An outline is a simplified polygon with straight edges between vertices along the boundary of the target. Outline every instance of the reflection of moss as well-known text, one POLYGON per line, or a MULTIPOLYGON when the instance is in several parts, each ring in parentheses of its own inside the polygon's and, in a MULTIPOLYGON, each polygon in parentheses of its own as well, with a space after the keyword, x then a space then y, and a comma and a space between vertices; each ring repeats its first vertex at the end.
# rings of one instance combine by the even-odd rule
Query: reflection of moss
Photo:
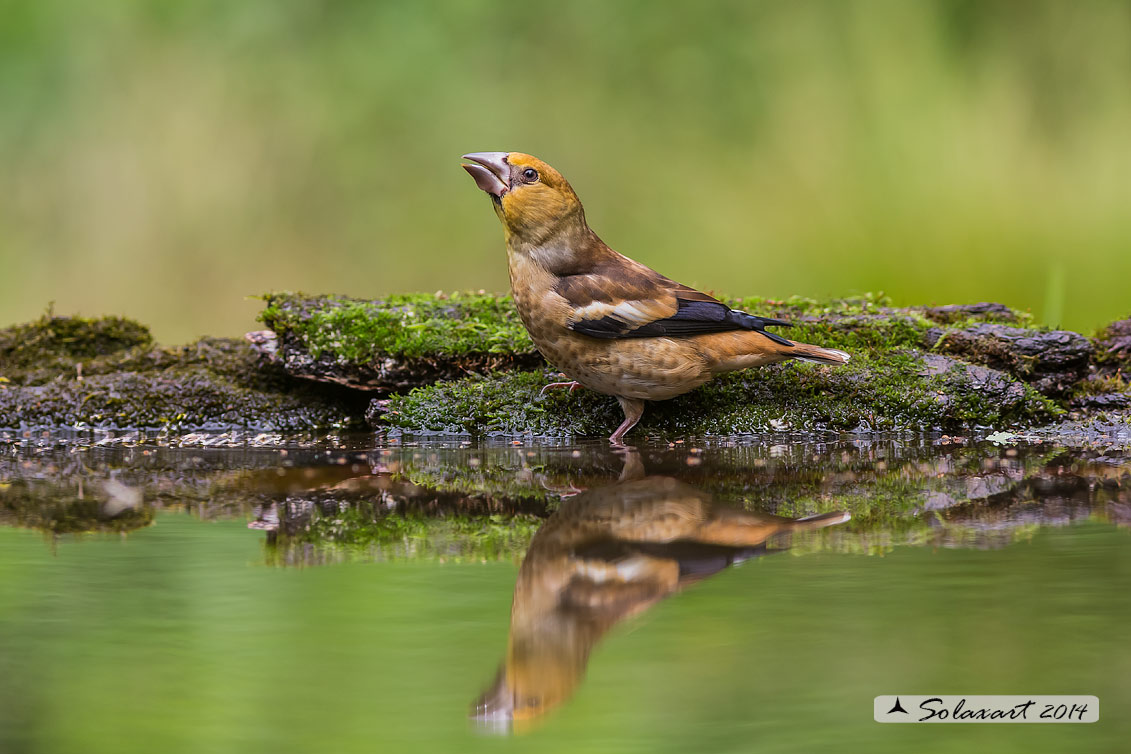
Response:
POLYGON ((309 297, 300 294, 272 293, 264 297, 267 305, 259 318, 279 335, 289 334, 297 337, 316 359, 328 351, 342 361, 368 361, 386 356, 415 358, 464 356, 473 353, 532 353, 534 348, 508 297, 458 292, 445 297, 423 294, 395 295, 380 301, 367 301, 335 296, 309 297))
POLYGON ((53 534, 65 534, 89 532, 127 532, 148 526, 153 523, 153 511, 146 505, 115 510, 99 500, 77 498, 72 485, 45 485, 41 483, 29 484, 21 480, 0 485, 0 523, 34 529, 53 534))
MULTIPOLYGON (((998 447, 939 446, 916 449, 882 445, 859 451, 847 445, 829 447, 813 445, 732 448, 693 453, 686 447, 646 453, 645 467, 650 474, 672 474, 714 496, 715 501, 793 518, 834 511, 850 511, 853 520, 833 531, 792 535, 802 551, 884 552, 897 545, 1000 546, 1032 534, 1036 525, 1018 526, 1015 512, 1024 508, 1027 517, 1040 516, 1030 502, 1041 495, 1076 497, 1093 488, 1093 504, 1101 511, 1107 494, 1118 494, 1117 480, 1126 480, 1126 465, 1095 464, 1076 454, 1036 445, 1013 457, 998 447), (704 465, 686 466, 687 458, 707 459, 704 465), (1106 479, 1109 493, 1101 492, 1106 479)), ((400 473, 425 488, 457 489, 468 495, 487 495, 498 501, 542 498, 552 511, 561 495, 611 485, 620 469, 617 462, 598 468, 590 455, 581 463, 553 448, 537 447, 527 452, 460 452, 430 458, 427 453, 404 460, 400 473)), ((1055 520, 1059 514, 1054 506, 1049 515, 1055 520)))
MULTIPOLYGON (((0 525, 28 526, 52 532, 131 530, 151 522, 150 508, 181 510, 206 518, 248 518, 250 506, 270 506, 271 515, 254 514, 264 522, 277 521, 277 530, 268 534, 270 562, 301 565, 338 560, 408 558, 480 560, 519 557, 540 521, 570 495, 609 486, 623 473, 626 457, 596 443, 582 446, 384 448, 374 453, 291 448, 286 459, 296 467, 276 467, 281 459, 271 451, 152 449, 144 456, 137 448, 109 447, 86 453, 0 455, 0 525)), ((888 441, 763 443, 694 447, 689 443, 647 447, 638 455, 645 474, 676 477, 723 504, 794 517, 844 510, 854 516, 847 524, 814 535, 794 534, 794 551, 829 549, 848 552, 882 552, 899 545, 998 546, 1028 535, 1034 528, 1089 516, 1126 521, 1131 466, 1126 458, 1108 451, 1066 450, 1043 445, 1005 447, 921 443, 922 437, 888 441)))
POLYGON ((309 545, 318 549, 317 559, 346 560, 358 558, 396 559, 491 560, 521 557, 543 519, 530 514, 500 514, 481 516, 453 514, 437 517, 411 513, 405 515, 385 512, 381 507, 363 502, 357 502, 330 515, 314 510, 309 521, 296 531, 280 531, 272 546, 271 559, 281 563, 292 563, 296 558, 305 559, 301 552, 309 545))
POLYGON ((420 465, 405 463, 397 475, 413 484, 433 490, 514 502, 534 502, 550 508, 555 498, 554 491, 541 484, 542 469, 535 467, 514 467, 489 464, 484 466, 454 465, 420 465))
POLYGON ((899 527, 887 529, 852 527, 851 523, 845 527, 827 531, 805 532, 792 535, 790 552, 796 555, 818 552, 830 552, 866 555, 882 555, 897 547, 908 546, 986 549, 1003 547, 1011 544, 1030 540, 1041 527, 1039 523, 1019 524, 996 528, 987 528, 965 523, 949 523, 926 516, 904 520, 899 527))

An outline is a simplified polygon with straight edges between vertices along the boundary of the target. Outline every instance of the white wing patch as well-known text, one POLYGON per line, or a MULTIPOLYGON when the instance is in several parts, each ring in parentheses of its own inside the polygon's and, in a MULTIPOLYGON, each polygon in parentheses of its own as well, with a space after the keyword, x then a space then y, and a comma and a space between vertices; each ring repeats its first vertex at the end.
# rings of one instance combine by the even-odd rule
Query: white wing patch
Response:
POLYGON ((634 328, 643 326, 669 315, 668 308, 657 302, 623 301, 615 304, 602 302, 594 302, 575 310, 571 318, 572 322, 588 320, 598 320, 608 316, 634 328))

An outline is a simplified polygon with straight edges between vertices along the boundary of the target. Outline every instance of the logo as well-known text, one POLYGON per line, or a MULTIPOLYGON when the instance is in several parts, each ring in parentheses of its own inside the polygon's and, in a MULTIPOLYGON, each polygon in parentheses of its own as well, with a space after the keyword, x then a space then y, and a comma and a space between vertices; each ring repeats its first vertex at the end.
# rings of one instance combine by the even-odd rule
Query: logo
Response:
POLYGON ((917 695, 903 694, 878 696, 874 698, 874 720, 883 723, 1091 723, 1099 720, 1099 701, 1097 696, 1073 695, 1048 695, 1026 696, 1004 695, 917 695))

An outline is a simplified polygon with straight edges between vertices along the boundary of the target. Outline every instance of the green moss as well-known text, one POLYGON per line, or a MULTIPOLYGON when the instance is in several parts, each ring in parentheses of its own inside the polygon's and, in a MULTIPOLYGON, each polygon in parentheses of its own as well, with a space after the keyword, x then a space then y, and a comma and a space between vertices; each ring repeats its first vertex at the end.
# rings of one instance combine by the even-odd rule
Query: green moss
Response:
MULTIPOLYGON (((1026 316, 998 305, 896 309, 882 293, 824 302, 798 298, 781 301, 759 298, 732 299, 730 305, 792 322, 781 331, 793 340, 849 351, 854 357, 848 368, 832 370, 793 365, 722 377, 689 395, 650 407, 640 431, 664 435, 766 432, 784 428, 809 431, 867 429, 936 428, 1023 424, 1056 414, 1058 408, 1022 386, 995 384, 993 390, 979 390, 978 380, 990 377, 966 373, 961 365, 926 375, 918 353, 936 335, 987 321, 1023 321, 1026 316)), ((477 352, 534 354, 529 340, 508 298, 477 294, 400 296, 377 301, 270 293, 262 320, 280 336, 284 350, 298 346, 282 358, 292 372, 312 379, 335 380, 368 388, 425 386, 393 398, 383 422, 403 430, 466 434, 606 435, 621 419, 614 401, 597 395, 539 395, 547 376, 528 371, 532 363, 465 362, 462 373, 502 368, 526 370, 444 381, 462 374, 408 369, 409 376, 376 374, 367 366, 390 356, 412 359, 456 360, 477 352)))
POLYGON ((478 353, 503 354, 533 352, 534 348, 508 297, 471 293, 454 293, 449 296, 420 294, 390 296, 380 301, 367 301, 334 296, 314 297, 288 293, 272 293, 264 296, 267 306, 259 317, 273 332, 298 338, 316 358, 328 353, 340 360, 358 362, 389 356, 413 358, 430 357, 455 357, 478 353))
POLYGON ((776 315, 806 316, 872 314, 880 314, 892 308, 892 300, 883 292, 868 292, 857 296, 821 301, 807 297, 795 296, 784 299, 777 299, 755 296, 722 299, 733 307, 759 314, 776 315))
MULTIPOLYGON (((458 357, 475 353, 528 354, 534 350, 509 297, 473 293, 397 295, 373 301, 334 296, 310 296, 292 293, 271 293, 264 296, 266 306, 259 319, 279 335, 293 337, 316 358, 328 355, 341 362, 364 362, 388 356, 409 358, 458 357)), ((848 348, 921 346, 928 328, 939 326, 939 320, 927 316, 933 310, 922 308, 892 309, 890 300, 882 294, 868 294, 858 297, 821 302, 796 296, 783 301, 756 297, 728 299, 731 306, 760 314, 787 319, 795 325, 782 331, 793 339, 827 346, 848 348)), ((977 315, 948 315, 945 319, 948 327, 959 327, 978 322, 1000 320, 1000 311, 977 315)), ((1010 321, 1022 320, 1026 315, 1007 310, 1010 321)))
POLYGON ((152 345, 152 337, 146 327, 132 320, 119 317, 84 318, 55 316, 50 310, 36 321, 0 329, 0 374, 10 377, 10 373, 23 369, 54 363, 62 359, 74 361, 104 356, 136 347, 152 345))
POLYGON ((1108 375, 1097 375, 1093 378, 1084 380, 1077 384, 1072 397, 1103 395, 1114 393, 1131 393, 1131 385, 1121 372, 1108 375))
MULTIPOLYGON (((894 430, 915 429, 965 430, 975 426, 1027 425, 1054 416, 1060 409, 1027 386, 990 371, 943 359, 942 368, 930 369, 915 352, 861 349, 847 366, 834 368, 805 364, 785 364, 724 375, 682 397, 649 404, 636 436, 696 436, 805 431, 894 430), (999 384, 987 385, 985 379, 993 379, 999 384)), ((540 436, 608 435, 623 417, 614 399, 588 391, 540 393, 542 386, 552 380, 552 374, 541 372, 501 373, 433 385, 391 399, 382 422, 402 430, 476 435, 529 434, 540 436)))
POLYGON ((779 330, 790 339, 822 346, 846 349, 920 347, 925 346, 927 333, 932 329, 959 330, 980 323, 1008 323, 1025 324, 1031 321, 1032 315, 998 305, 978 305, 967 307, 892 307, 890 298, 882 293, 867 293, 860 296, 822 301, 800 297, 779 300, 754 297, 727 299, 728 304, 738 309, 791 322, 793 326, 779 330))
MULTIPOLYGON (((981 313, 949 308, 943 318, 935 309, 892 309, 887 298, 881 294, 821 303, 800 298, 780 302, 751 297, 727 302, 736 307, 793 322, 793 327, 779 329, 790 338, 823 347, 844 349, 853 355, 852 363, 836 369, 805 364, 785 364, 721 376, 688 395, 649 405, 637 435, 720 435, 786 431, 919 430, 966 430, 970 427, 1028 425, 1061 413, 1061 409, 1031 388, 1004 375, 937 356, 925 364, 922 352, 929 332, 958 330, 979 322, 998 319, 1024 320, 1024 315, 999 307, 981 313)), ((543 372, 501 373, 432 385, 391 399, 383 422, 403 430, 464 434, 605 435, 623 418, 613 399, 587 392, 539 394, 551 375, 543 372)))
MULTIPOLYGON (((545 363, 532 345, 508 297, 469 294, 392 296, 379 301, 269 293, 261 319, 278 334, 279 353, 270 361, 258 358, 243 342, 207 338, 184 348, 155 348, 145 328, 128 320, 45 317, 38 321, 0 331, 0 426, 302 429, 359 426, 366 398, 339 385, 384 392, 427 386, 392 398, 383 425, 405 430, 466 434, 607 435, 622 419, 614 400, 589 393, 540 395, 549 374, 533 370, 545 363), (291 378, 297 376, 335 384, 330 388, 291 378), (491 376, 456 378, 495 371, 491 376)), ((1056 414, 1060 408, 1009 377, 924 353, 930 343, 945 343, 947 334, 985 321, 1023 321, 1025 316, 999 306, 894 308, 882 294, 833 301, 737 299, 731 305, 794 322, 782 332, 792 339, 849 351, 854 360, 841 370, 794 363, 723 376, 684 397, 650 406, 636 435, 715 435, 791 431, 826 431, 1024 426, 1056 414)))
POLYGON ((206 338, 179 348, 135 348, 85 361, 80 375, 75 361, 65 359, 47 367, 15 373, 15 379, 0 389, 0 427, 62 427, 151 428, 175 430, 240 428, 277 431, 359 426, 365 399, 352 394, 313 387, 291 379, 276 367, 262 366, 245 342, 229 339, 206 338))
POLYGON ((1111 373, 1120 374, 1125 371, 1131 371, 1131 317, 1111 323, 1097 332, 1094 339, 1096 350, 1094 361, 1101 373, 1111 373))

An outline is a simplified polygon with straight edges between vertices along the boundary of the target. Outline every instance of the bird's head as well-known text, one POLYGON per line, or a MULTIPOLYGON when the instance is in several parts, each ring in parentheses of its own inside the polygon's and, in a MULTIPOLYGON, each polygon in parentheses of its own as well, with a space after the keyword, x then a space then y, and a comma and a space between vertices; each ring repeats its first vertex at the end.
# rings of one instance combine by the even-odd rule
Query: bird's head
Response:
MULTIPOLYGON (((545 628, 540 622, 533 635, 516 635, 512 626, 507 658, 492 683, 472 705, 471 718, 487 728, 502 732, 521 732, 532 729, 543 716, 566 701, 572 696, 584 673, 593 639, 586 641, 573 631, 565 630, 543 634, 545 628)), ((564 624, 571 625, 568 618, 564 624)))
POLYGON ((528 244, 540 244, 562 231, 585 228, 583 207, 571 186, 559 172, 539 159, 527 154, 516 152, 481 152, 463 155, 463 159, 473 163, 461 165, 475 180, 478 187, 490 195, 496 212, 503 224, 508 240, 513 236, 528 244))

